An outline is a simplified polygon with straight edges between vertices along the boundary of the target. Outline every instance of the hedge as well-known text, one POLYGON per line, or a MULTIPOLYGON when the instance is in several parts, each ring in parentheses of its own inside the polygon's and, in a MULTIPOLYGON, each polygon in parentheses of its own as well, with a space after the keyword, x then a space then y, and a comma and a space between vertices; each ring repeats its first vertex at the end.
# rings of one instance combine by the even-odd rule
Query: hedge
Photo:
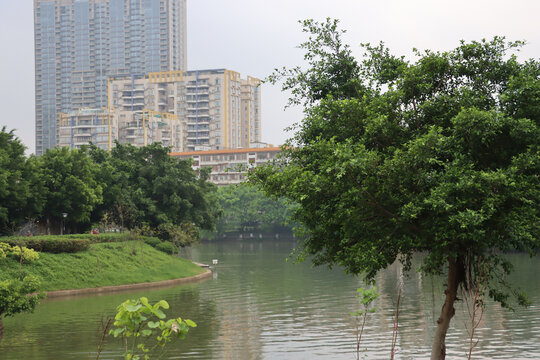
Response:
POLYGON ((46 237, 12 237, 0 239, 1 242, 6 242, 12 246, 16 246, 21 245, 39 252, 54 253, 74 253, 88 249, 91 243, 88 239, 78 239, 48 236, 46 237))
MULTIPOLYGON (((39 252, 56 253, 72 253, 87 250, 91 244, 102 243, 122 242, 134 240, 133 236, 128 233, 120 234, 116 233, 106 233, 104 234, 87 234, 53 235, 49 235, 26 237, 6 237, 0 238, 0 242, 8 243, 12 246, 21 245, 39 252)), ((145 243, 160 251, 170 254, 173 249, 173 244, 169 242, 164 242, 155 237, 141 236, 145 243)))

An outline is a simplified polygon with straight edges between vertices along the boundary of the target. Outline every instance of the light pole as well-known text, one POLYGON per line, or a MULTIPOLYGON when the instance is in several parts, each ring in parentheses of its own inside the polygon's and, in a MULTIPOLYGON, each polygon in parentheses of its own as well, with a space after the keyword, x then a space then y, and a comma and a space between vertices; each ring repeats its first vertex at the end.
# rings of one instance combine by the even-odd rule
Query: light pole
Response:
POLYGON ((63 216, 62 220, 61 235, 63 235, 65 231, 65 219, 66 219, 68 214, 66 213, 62 213, 62 218, 63 216))

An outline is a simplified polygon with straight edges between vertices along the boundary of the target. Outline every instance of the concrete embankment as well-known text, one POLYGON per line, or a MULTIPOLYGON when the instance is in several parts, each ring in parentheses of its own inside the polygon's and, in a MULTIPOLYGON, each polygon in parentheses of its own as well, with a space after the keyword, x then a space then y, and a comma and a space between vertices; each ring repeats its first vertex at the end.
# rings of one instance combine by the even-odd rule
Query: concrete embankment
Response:
POLYGON ((47 292, 47 298, 55 298, 82 295, 101 294, 105 293, 138 290, 153 288, 165 287, 185 284, 194 283, 206 279, 211 278, 212 274, 211 270, 206 269, 205 272, 197 275, 188 277, 161 281, 140 283, 129 284, 91 288, 77 289, 61 290, 51 291, 47 292))

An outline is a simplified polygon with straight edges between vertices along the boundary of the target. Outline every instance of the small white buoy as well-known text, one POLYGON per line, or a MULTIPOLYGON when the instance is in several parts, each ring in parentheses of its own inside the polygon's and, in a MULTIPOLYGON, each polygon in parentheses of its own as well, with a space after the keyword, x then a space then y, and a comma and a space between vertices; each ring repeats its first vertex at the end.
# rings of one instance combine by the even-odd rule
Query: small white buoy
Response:
POLYGON ((213 259, 212 261, 213 265, 217 265, 218 263, 218 259, 213 259))

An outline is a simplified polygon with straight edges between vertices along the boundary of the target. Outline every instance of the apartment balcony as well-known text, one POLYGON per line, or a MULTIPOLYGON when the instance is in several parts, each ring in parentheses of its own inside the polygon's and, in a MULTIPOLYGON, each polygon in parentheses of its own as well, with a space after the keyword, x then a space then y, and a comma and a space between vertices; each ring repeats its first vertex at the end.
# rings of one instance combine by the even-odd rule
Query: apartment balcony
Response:
POLYGON ((205 125, 209 125, 210 123, 210 121, 208 120, 200 120, 196 122, 188 120, 187 125, 190 126, 205 125))
POLYGON ((187 138, 188 140, 193 139, 208 139, 210 138, 210 134, 207 132, 197 132, 199 133, 193 132, 188 132, 187 138))
POLYGON ((90 131, 86 131, 88 132, 74 132, 73 136, 76 137, 92 136, 94 133, 90 131))
POLYGON ((130 122, 127 122, 123 124, 122 129, 129 130, 133 130, 142 129, 142 121, 134 121, 130 122))
POLYGON ((190 139, 208 139, 210 138, 210 134, 208 132, 204 133, 200 132, 198 134, 194 132, 195 133, 188 133, 187 138, 190 139))
POLYGON ((188 119, 187 125, 190 126, 196 127, 197 126, 209 126, 211 121, 207 120, 191 121, 188 119))
POLYGON ((201 82, 197 83, 193 83, 191 82, 187 84, 188 89, 189 88, 194 88, 209 87, 209 84, 207 83, 203 83, 201 82))
POLYGON ((144 92, 137 92, 133 93, 123 92, 122 94, 122 98, 125 99, 132 99, 130 98, 137 99, 144 99, 144 92))
POLYGON ((209 94, 209 93, 208 89, 203 89, 199 88, 198 90, 192 89, 193 90, 187 89, 186 94, 187 96, 192 95, 192 96, 199 95, 203 95, 208 96, 209 94))
POLYGON ((209 103, 208 99, 198 99, 197 101, 193 101, 188 103, 188 110, 194 110, 203 108, 207 108, 209 107, 209 103))
POLYGON ((144 107, 144 103, 142 102, 137 102, 139 103, 127 104, 123 104, 123 109, 121 110, 127 111, 137 111, 142 112, 142 111, 144 107), (132 109, 133 107, 133 110, 132 109))
POLYGON ((144 102, 144 98, 126 98, 128 99, 123 99, 123 101, 122 105, 125 106, 138 105, 144 105, 145 101, 144 102))
POLYGON ((209 138, 207 137, 187 137, 187 141, 191 143, 192 144, 197 144, 198 141, 198 145, 208 145, 209 143, 209 138))
POLYGON ((76 145, 83 145, 88 144, 91 140, 92 142, 92 137, 87 137, 85 138, 79 138, 75 139, 74 137, 73 144, 76 145))

